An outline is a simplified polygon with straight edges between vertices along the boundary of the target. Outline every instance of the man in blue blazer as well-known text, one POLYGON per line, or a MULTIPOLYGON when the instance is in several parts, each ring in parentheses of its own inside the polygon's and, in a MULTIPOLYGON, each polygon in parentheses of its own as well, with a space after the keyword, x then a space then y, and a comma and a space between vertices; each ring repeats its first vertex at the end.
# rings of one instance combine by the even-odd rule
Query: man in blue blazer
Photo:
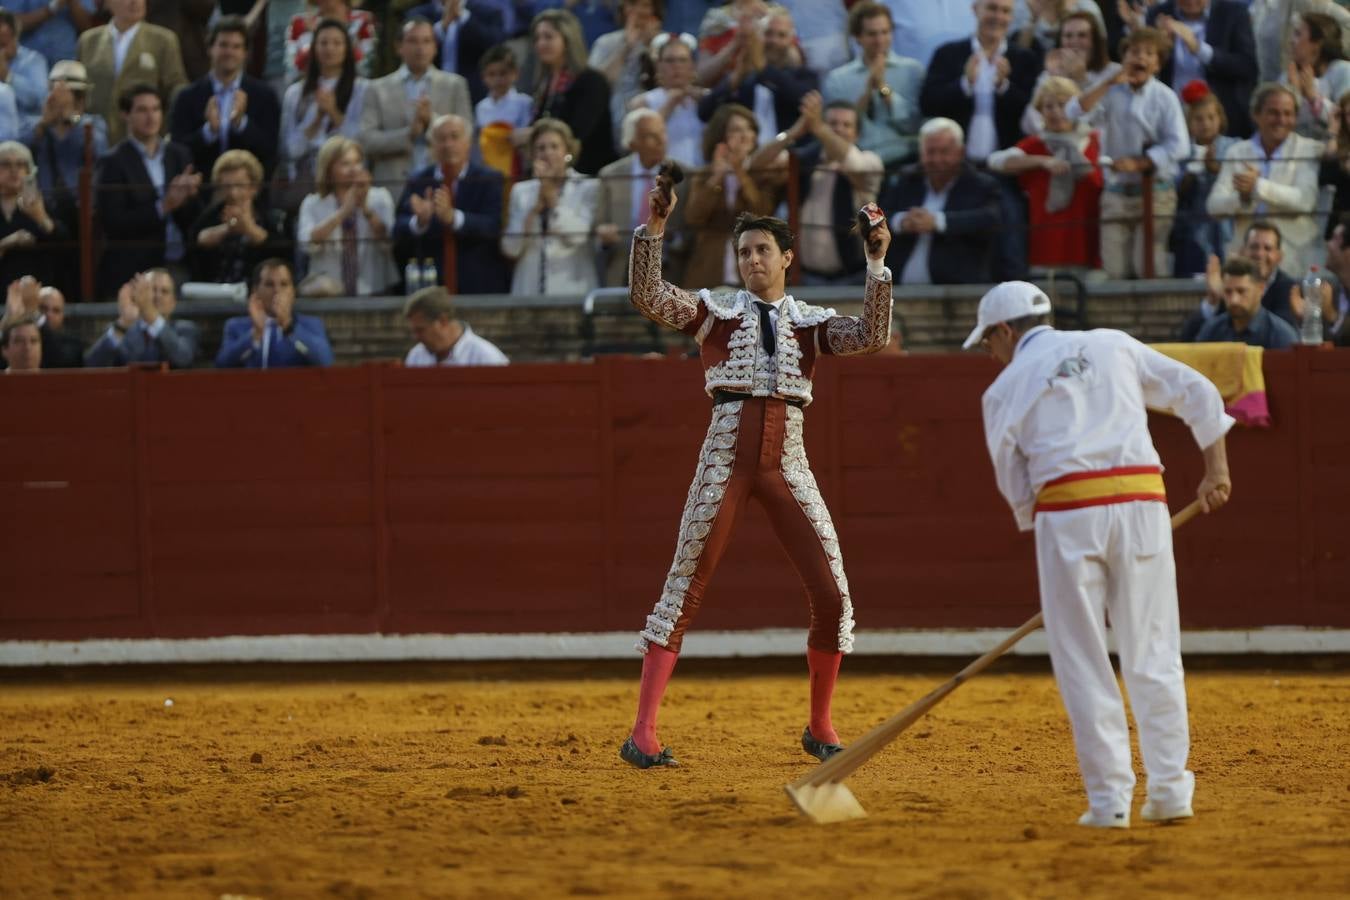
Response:
POLYGON ((222 344, 214 362, 217 368, 275 368, 332 365, 334 357, 323 323, 318 317, 294 314, 295 289, 291 265, 278 257, 260 262, 254 271, 246 315, 226 320, 222 344))
POLYGON ((228 149, 248 150, 262 165, 268 178, 276 164, 281 106, 270 84, 243 72, 249 51, 248 25, 238 16, 225 16, 213 26, 209 37, 210 72, 204 77, 184 87, 172 102, 170 128, 173 140, 191 149, 197 170, 209 178, 216 159, 228 149))
POLYGON ((447 113, 434 119, 430 131, 432 165, 412 174, 401 196, 396 210, 395 255, 401 269, 409 258, 434 258, 439 282, 456 294, 503 293, 509 291, 509 268, 498 247, 502 226, 502 177, 498 171, 469 162, 472 125, 461 116, 447 113), (456 242, 456 284, 446 284, 443 254, 446 228, 453 232, 456 242))
POLYGON ((881 208, 892 211, 891 228, 894 237, 886 260, 898 284, 933 284, 986 283, 994 280, 991 268, 991 249, 1002 239, 998 184, 989 176, 978 171, 965 159, 961 127, 951 119, 935 118, 920 128, 920 166, 907 170, 881 200, 881 208))
MULTIPOLYGON (((1258 79, 1258 63, 1250 15, 1246 3, 1235 0, 1166 0, 1147 11, 1145 21, 1160 29, 1172 39, 1173 47, 1157 78, 1179 93, 1192 80, 1204 80, 1222 103, 1228 122, 1227 135, 1248 138, 1254 129, 1247 106, 1258 79)), ((1143 22, 1136 11, 1130 24, 1136 27, 1143 22)))

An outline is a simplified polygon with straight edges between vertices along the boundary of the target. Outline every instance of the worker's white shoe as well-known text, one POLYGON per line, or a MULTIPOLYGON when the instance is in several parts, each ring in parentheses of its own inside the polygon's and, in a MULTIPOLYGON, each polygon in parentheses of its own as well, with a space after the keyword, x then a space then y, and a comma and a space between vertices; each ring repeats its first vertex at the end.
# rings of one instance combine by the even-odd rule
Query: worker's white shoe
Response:
POLYGON ((1103 828, 1128 828, 1130 825, 1128 812, 1105 813, 1099 813, 1090 809, 1077 820, 1080 826, 1103 828))
POLYGON ((1168 806, 1149 800, 1142 806, 1141 815, 1144 820, 1156 822, 1165 822, 1189 818, 1193 816, 1192 806, 1188 804, 1177 806, 1168 806))

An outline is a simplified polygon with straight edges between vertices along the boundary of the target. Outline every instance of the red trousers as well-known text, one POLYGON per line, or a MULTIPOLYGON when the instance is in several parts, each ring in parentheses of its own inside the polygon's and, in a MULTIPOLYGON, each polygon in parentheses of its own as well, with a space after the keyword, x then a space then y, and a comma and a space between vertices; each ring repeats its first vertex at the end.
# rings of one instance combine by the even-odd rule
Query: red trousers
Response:
POLYGON ((803 410, 779 399, 758 397, 716 405, 681 520, 675 557, 660 598, 636 645, 643 653, 653 643, 679 653, 685 631, 698 610, 707 585, 729 541, 739 509, 752 495, 762 504, 779 539, 804 584, 810 604, 811 618, 807 646, 828 653, 852 651, 852 607, 836 534, 806 458, 802 437, 803 410))

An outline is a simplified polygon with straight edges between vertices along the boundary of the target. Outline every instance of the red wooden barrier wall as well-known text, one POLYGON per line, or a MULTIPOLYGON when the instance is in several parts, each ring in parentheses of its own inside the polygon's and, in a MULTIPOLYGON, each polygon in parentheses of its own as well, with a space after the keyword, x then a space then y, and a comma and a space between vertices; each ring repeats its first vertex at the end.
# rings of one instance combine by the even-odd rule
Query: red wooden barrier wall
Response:
MULTIPOLYGON (((673 553, 674 532, 709 412, 696 362, 605 359, 602 363, 463 370, 411 370, 385 366, 265 372, 75 372, 0 379, 0 490, 0 638, 172 637, 279 633, 636 631, 653 602, 673 553)), ((980 433, 979 396, 997 370, 985 359, 969 355, 824 362, 808 418, 808 451, 840 531, 860 628, 1014 626, 1036 609, 1032 547, 998 497, 980 433)), ((1350 353, 1301 351, 1265 357, 1275 429, 1235 431, 1230 441, 1236 496, 1221 516, 1197 520, 1176 536, 1187 627, 1350 626, 1350 555, 1346 524, 1350 501, 1350 353)), ((750 508, 708 595, 699 628, 805 627, 806 609, 795 579, 758 508, 750 508)), ((1179 422, 1159 418, 1153 424, 1175 509, 1191 497, 1201 469, 1198 453, 1179 422)))

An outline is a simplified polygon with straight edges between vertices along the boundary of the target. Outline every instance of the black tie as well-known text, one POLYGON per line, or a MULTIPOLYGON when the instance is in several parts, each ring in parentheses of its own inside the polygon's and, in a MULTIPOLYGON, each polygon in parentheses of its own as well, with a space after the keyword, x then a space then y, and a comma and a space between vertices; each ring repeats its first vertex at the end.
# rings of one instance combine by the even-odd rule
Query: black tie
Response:
POLYGON ((761 342, 766 354, 772 357, 775 353, 776 347, 776 337, 770 314, 773 305, 762 301, 755 301, 758 311, 760 320, 761 342))

